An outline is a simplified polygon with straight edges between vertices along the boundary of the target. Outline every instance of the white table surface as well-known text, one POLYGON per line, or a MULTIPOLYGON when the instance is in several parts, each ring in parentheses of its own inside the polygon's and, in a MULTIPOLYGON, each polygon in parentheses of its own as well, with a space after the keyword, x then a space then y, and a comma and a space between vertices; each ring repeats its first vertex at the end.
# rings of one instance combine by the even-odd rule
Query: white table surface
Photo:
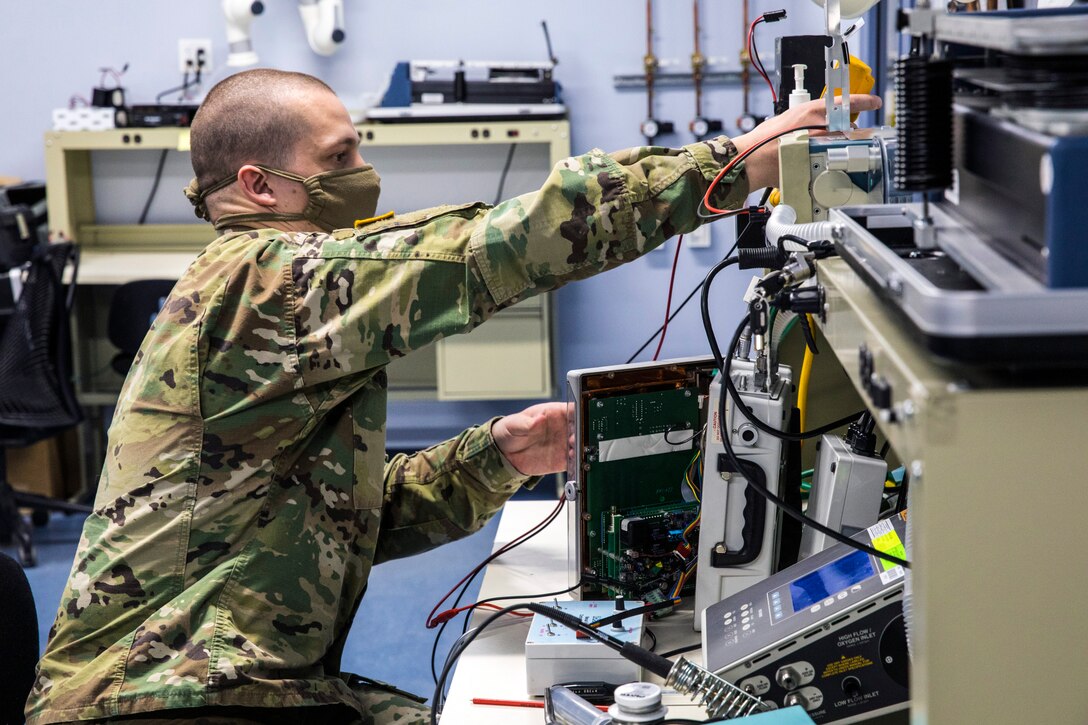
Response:
MULTIPOLYGON (((509 617, 494 623, 471 643, 460 658, 440 722, 444 725, 539 725, 545 721, 542 709, 473 705, 472 698, 543 701, 527 695, 524 646, 529 620, 509 617)), ((567 587, 567 513, 565 509, 554 522, 537 536, 491 563, 486 570, 479 598, 557 591, 567 587)), ((516 501, 505 504, 493 551, 519 536, 543 520, 556 504, 550 501, 516 501)), ((687 609, 648 624, 658 638, 656 652, 666 651, 697 642, 700 634, 693 629, 691 612, 687 609)), ((705 719, 706 713, 679 695, 667 692, 665 698, 671 717, 705 719)), ((692 661, 701 662, 700 652, 696 650, 683 656, 692 661)), ((477 624, 490 615, 477 613, 472 623, 477 624)), ((571 598, 565 594, 560 600, 571 598)))
POLYGON ((85 285, 117 285, 136 280, 151 279, 178 279, 197 256, 197 252, 138 252, 104 251, 82 248, 77 283, 85 285))

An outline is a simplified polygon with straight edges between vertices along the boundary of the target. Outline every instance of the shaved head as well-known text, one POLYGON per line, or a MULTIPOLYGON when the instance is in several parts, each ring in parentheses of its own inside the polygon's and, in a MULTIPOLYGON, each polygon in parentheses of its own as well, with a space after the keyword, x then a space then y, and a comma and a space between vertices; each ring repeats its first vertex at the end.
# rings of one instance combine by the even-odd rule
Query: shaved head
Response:
POLYGON ((194 117, 191 128, 191 162, 200 188, 205 189, 221 179, 235 175, 244 164, 258 164, 283 169, 290 163, 298 142, 309 133, 310 127, 306 114, 307 100, 316 91, 334 92, 324 83, 311 75, 268 69, 256 69, 238 73, 223 80, 211 89, 194 117))

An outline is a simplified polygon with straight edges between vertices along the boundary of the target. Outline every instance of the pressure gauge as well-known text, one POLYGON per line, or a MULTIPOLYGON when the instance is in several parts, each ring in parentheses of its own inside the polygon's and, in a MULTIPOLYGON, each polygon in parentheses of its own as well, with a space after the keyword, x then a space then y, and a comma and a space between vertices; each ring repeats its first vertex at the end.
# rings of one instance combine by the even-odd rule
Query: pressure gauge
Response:
POLYGON ((742 133, 747 133, 755 129, 765 118, 751 114, 744 114, 737 118, 737 124, 738 130, 742 133))
POLYGON ((714 120, 701 117, 696 117, 689 122, 689 129, 694 136, 698 138, 702 138, 712 133, 721 131, 723 127, 721 120, 714 120))
POLYGON ((649 118, 640 123, 640 130, 642 135, 646 137, 649 142, 658 136, 664 134, 671 133, 674 129, 673 123, 668 121, 660 121, 653 118, 649 118))

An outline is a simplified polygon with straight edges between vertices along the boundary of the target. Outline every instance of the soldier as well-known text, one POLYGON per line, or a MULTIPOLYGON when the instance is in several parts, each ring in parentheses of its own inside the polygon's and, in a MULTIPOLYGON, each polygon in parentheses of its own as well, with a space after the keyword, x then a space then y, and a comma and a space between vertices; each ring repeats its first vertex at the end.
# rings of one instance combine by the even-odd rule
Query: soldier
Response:
MULTIPOLYGON (((711 179, 734 154, 778 130, 822 121, 822 102, 795 109, 732 141, 723 137, 675 149, 641 147, 609 155, 597 150, 559 163, 540 190, 491 207, 481 202, 374 219, 379 176, 359 155, 359 137, 344 106, 324 83, 307 75, 256 69, 227 78, 209 92, 190 130, 194 180, 187 192, 197 211, 221 232, 179 280, 138 354, 118 401, 94 512, 89 516, 27 709, 31 725, 73 721, 255 723, 296 722, 301 715, 318 722, 423 723, 429 713, 420 703, 340 674, 344 641, 374 563, 420 552, 479 529, 518 488, 566 465, 565 406, 547 403, 483 424, 422 452, 385 461, 386 364, 447 335, 469 332, 505 306, 633 259, 700 223, 695 211, 711 179)), ((776 184, 776 150, 769 143, 725 179, 715 203, 737 207, 751 189, 776 184)), ((876 108, 877 98, 855 97, 855 110, 876 108)))

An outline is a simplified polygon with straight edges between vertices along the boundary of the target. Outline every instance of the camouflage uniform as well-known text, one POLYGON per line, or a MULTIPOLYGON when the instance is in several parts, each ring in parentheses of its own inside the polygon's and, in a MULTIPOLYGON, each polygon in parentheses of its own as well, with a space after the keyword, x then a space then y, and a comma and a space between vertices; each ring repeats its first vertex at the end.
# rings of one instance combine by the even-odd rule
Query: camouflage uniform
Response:
MULTIPOLYGON (((491 207, 481 203, 435 208, 327 235, 261 230, 227 233, 207 247, 178 282, 142 346, 119 398, 94 511, 89 515, 27 709, 31 725, 208 706, 295 707, 340 704, 381 722, 340 675, 340 654, 373 564, 420 552, 479 529, 527 479, 502 457, 486 424, 419 453, 384 461, 387 363, 448 335, 468 332, 507 305, 632 260, 674 235, 697 227, 696 208, 709 182, 736 149, 722 138, 675 150, 645 146, 610 155, 597 150, 559 163, 541 189, 491 207)), ((738 206, 748 190, 742 171, 725 180, 716 204, 738 206)))

